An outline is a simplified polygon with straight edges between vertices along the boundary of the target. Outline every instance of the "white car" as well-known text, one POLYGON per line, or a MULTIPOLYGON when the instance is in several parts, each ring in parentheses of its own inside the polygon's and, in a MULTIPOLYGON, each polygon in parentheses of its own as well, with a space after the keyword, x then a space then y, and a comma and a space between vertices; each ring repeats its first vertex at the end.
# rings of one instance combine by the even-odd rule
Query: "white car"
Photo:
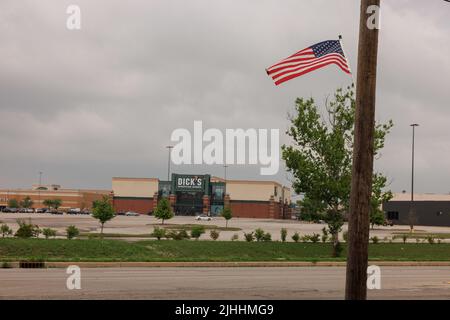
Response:
POLYGON ((125 216, 140 216, 140 214, 132 211, 129 211, 125 213, 125 216))
POLYGON ((211 217, 205 214, 201 214, 201 215, 196 216, 196 220, 201 221, 211 221, 212 219, 211 217))

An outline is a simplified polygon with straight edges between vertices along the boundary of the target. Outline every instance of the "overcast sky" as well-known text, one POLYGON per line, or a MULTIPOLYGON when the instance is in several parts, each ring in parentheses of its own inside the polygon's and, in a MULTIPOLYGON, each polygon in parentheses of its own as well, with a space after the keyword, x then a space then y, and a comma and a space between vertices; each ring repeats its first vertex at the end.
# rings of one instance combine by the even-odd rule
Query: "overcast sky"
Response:
MULTIPOLYGON (((202 120, 205 128, 279 128, 283 134, 288 126, 287 113, 292 111, 296 97, 314 97, 322 105, 326 97, 337 88, 351 83, 351 79, 334 65, 276 87, 263 69, 291 54, 315 43, 342 35, 352 68, 356 71, 359 12, 359 1, 349 0, 153 0, 149 1, 77 0, 42 0, 38 1, 2 0, 0 4, 0 187, 28 187, 38 181, 38 172, 43 171, 43 182, 78 188, 111 188, 111 177, 119 176, 167 178, 167 146, 173 129, 181 128, 193 129, 193 120, 202 120), (66 30, 67 8, 71 3, 81 6, 82 28, 79 32, 66 30)), ((440 0, 384 0, 382 9, 377 106, 377 121, 393 120, 395 124, 376 167, 390 178, 392 191, 409 190, 411 165, 411 123, 418 121, 416 153, 416 191, 421 192, 450 193, 450 58, 450 4, 440 0)), ((259 177, 259 166, 231 166, 228 170, 228 178, 271 179, 289 184, 284 168, 276 177, 259 177)), ((207 173, 223 176, 223 167, 184 166, 171 168, 174 172, 207 173)), ((282 143, 290 141, 282 134, 282 143)))

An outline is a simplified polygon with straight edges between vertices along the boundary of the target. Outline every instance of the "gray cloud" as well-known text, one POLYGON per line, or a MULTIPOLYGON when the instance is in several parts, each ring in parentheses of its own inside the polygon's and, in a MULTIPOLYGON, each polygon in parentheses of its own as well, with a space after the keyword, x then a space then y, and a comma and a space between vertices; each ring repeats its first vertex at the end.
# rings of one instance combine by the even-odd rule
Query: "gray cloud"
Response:
MULTIPOLYGON (((36 181, 38 170, 44 171, 44 181, 71 187, 89 187, 110 188, 111 176, 145 176, 166 177, 167 146, 173 129, 192 128, 194 120, 204 120, 204 127, 229 128, 288 128, 287 116, 297 96, 314 96, 320 103, 336 88, 350 84, 350 78, 333 66, 295 80, 277 89, 264 72, 264 68, 306 46, 342 34, 351 64, 356 70, 359 4, 349 0, 334 1, 254 0, 234 1, 214 0, 92 1, 19 1, 5 0, 0 3, 0 120, 0 144, 2 151, 0 166, 0 186, 5 187, 25 187, 36 181), (79 4, 82 11, 82 31, 68 31, 65 27, 67 5, 79 4)), ((382 158, 376 162, 377 169, 387 173, 392 181, 392 190, 409 189, 411 122, 420 122, 417 138, 417 190, 424 192, 450 192, 447 182, 450 178, 446 163, 450 156, 448 119, 450 94, 446 87, 450 72, 449 5, 442 1, 384 1, 380 49, 377 117, 381 122, 392 118, 396 125, 388 139, 382 158)), ((229 167, 229 177, 258 179, 258 167, 229 167)), ((173 171, 206 172, 223 176, 222 167, 183 166, 173 167, 173 171)), ((287 182, 286 173, 281 171, 274 179, 287 182)))

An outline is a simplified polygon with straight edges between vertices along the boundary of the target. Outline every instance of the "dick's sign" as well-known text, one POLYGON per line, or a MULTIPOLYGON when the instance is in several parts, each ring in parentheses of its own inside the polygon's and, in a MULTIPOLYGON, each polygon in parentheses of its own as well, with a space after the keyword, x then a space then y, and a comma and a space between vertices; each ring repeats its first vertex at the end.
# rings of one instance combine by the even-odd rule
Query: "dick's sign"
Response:
POLYGON ((176 189, 179 190, 203 190, 204 186, 204 180, 203 176, 177 176, 175 182, 176 180, 176 189))

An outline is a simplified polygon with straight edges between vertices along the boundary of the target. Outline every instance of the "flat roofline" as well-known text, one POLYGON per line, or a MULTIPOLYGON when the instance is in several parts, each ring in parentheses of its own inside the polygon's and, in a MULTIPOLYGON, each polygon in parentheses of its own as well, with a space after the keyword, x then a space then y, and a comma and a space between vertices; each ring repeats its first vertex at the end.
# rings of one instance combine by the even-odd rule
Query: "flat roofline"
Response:
POLYGON ((127 177, 113 177, 112 180, 115 181, 159 181, 159 179, 157 178, 145 178, 127 177))

